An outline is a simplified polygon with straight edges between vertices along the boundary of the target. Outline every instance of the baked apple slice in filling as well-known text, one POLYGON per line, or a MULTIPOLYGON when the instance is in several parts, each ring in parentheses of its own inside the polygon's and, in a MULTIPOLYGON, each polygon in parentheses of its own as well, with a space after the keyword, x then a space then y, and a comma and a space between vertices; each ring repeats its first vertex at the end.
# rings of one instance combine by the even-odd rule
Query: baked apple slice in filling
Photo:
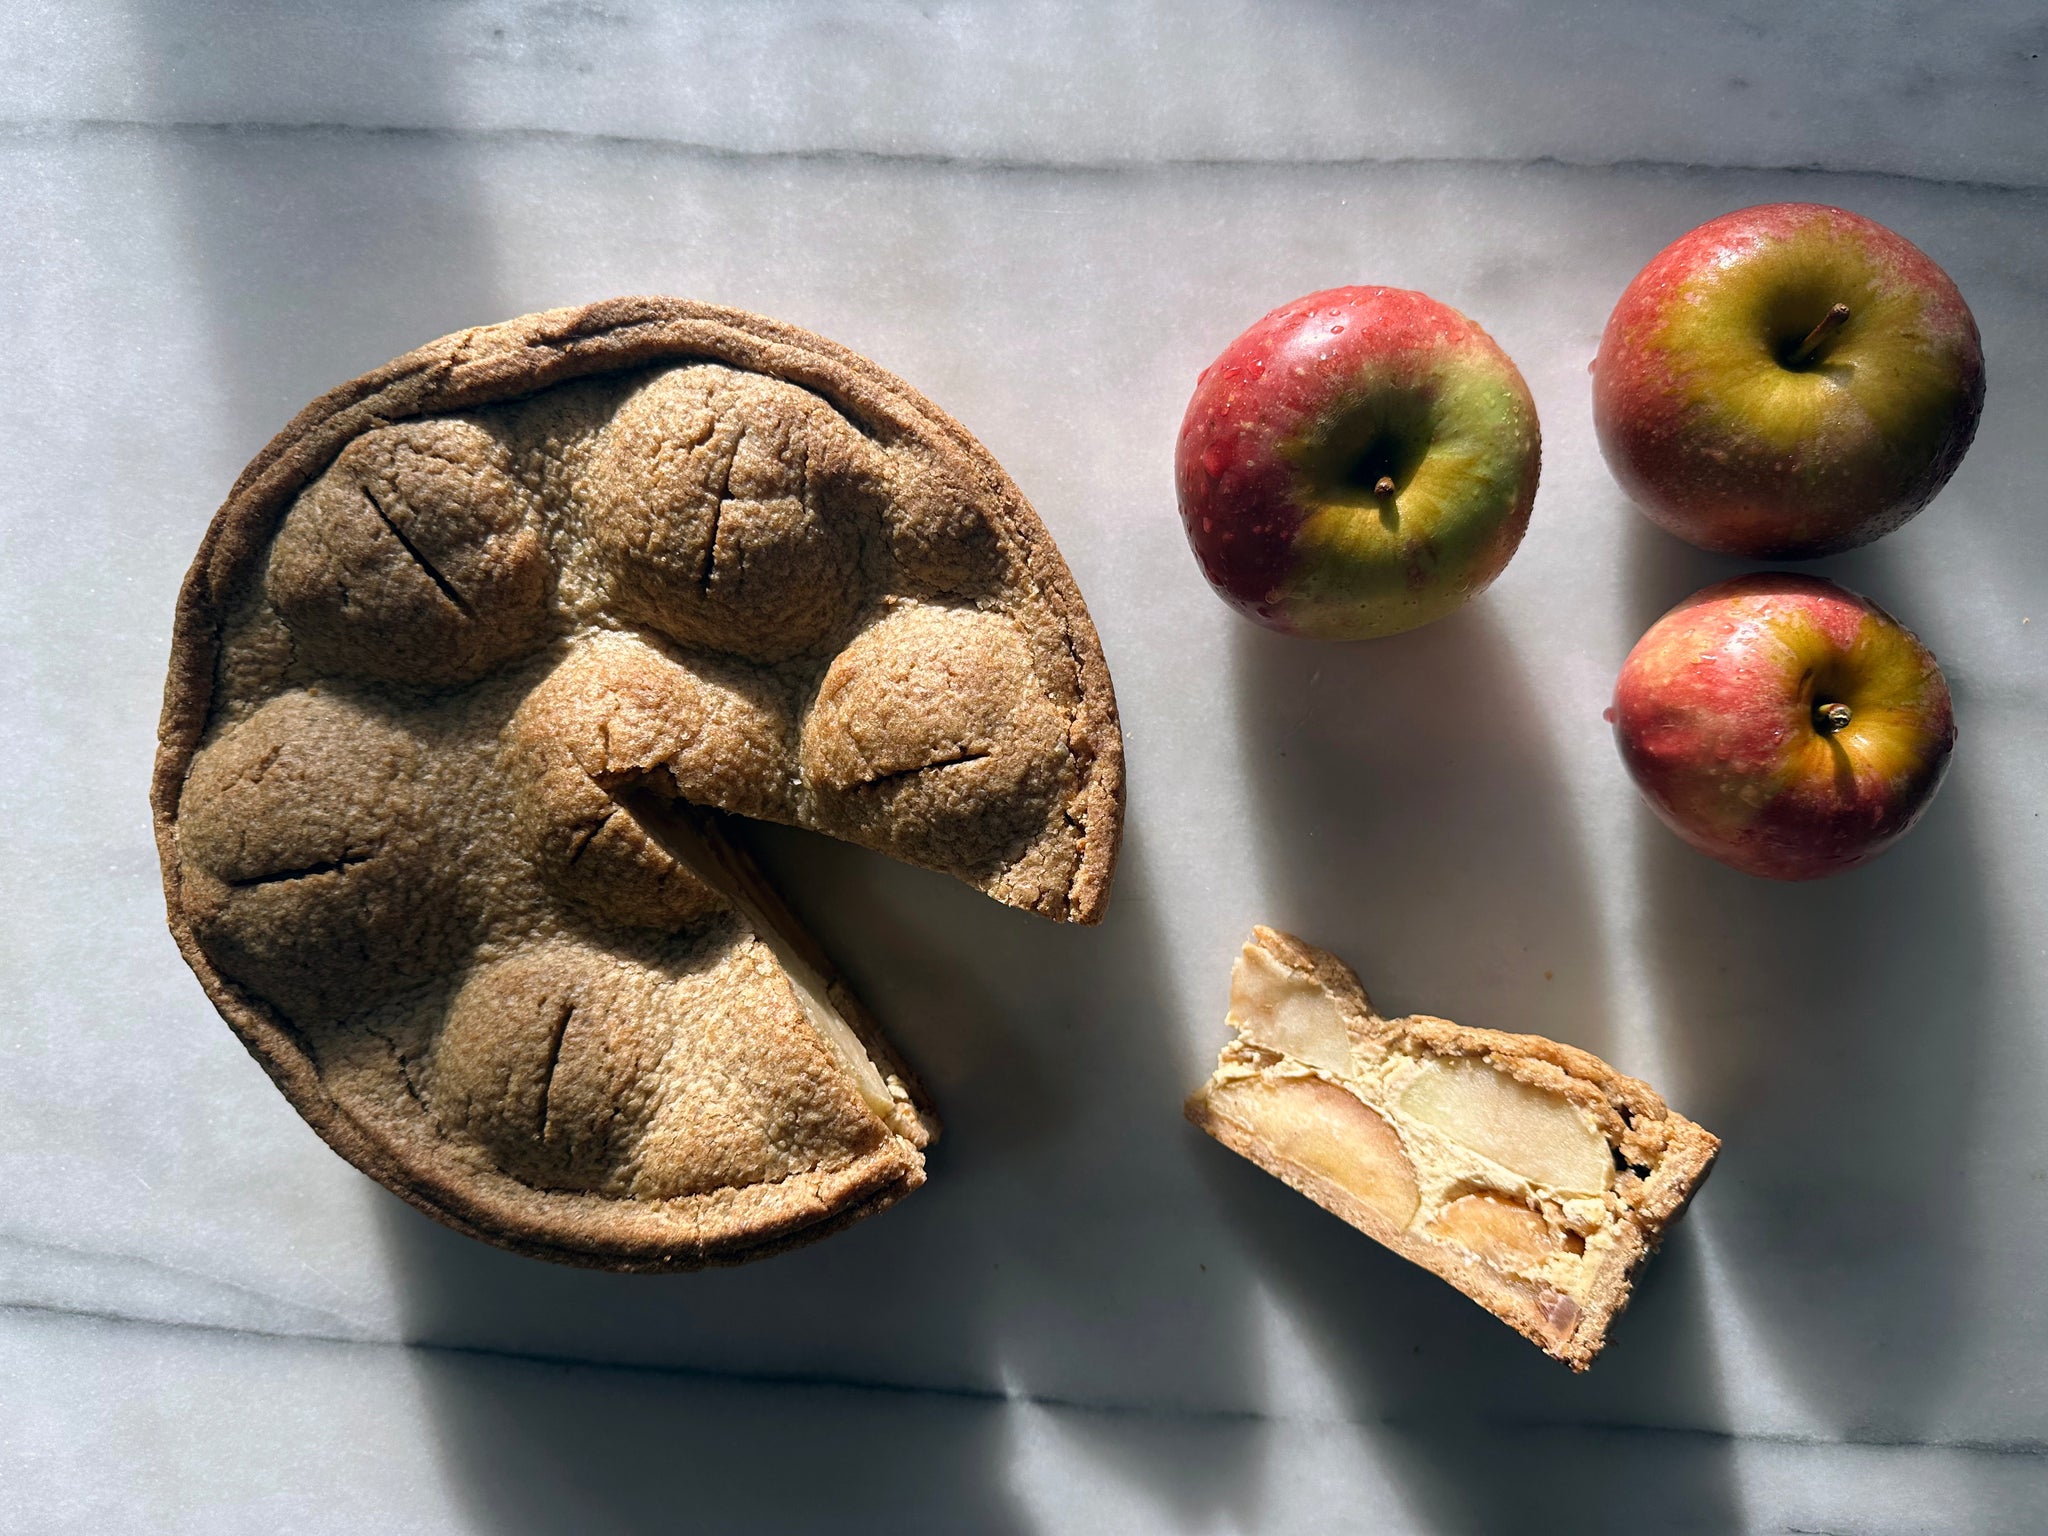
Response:
POLYGON ((1233 973, 1229 1021, 1236 1031, 1210 1080, 1187 1101, 1186 1114, 1197 1126, 1384 1245, 1440 1276, 1574 1370, 1584 1370, 1605 1344, 1610 1321, 1627 1305, 1634 1276, 1706 1176, 1720 1144, 1712 1134, 1669 1110, 1658 1094, 1583 1051, 1539 1037, 1465 1028, 1428 1016, 1389 1020, 1377 1015, 1354 973, 1334 956, 1263 926, 1245 944, 1233 973))

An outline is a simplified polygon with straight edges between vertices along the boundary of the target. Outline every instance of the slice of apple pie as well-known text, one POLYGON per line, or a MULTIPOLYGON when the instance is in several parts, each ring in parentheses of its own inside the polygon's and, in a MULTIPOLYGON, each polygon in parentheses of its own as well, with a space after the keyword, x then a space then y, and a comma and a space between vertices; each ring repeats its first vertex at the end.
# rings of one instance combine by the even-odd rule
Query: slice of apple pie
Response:
POLYGON ((1583 1371, 1604 1346, 1610 1322, 1627 1304, 1635 1274, 1704 1179, 1720 1147, 1716 1136, 1669 1110, 1657 1093, 1584 1051, 1539 1037, 1468 1028, 1423 1015, 1390 1021, 1377 1015, 1354 973, 1333 955, 1261 926, 1242 950, 1233 973, 1229 1021, 1238 1033, 1222 1050, 1215 1074, 1186 1102, 1187 1117, 1204 1131, 1395 1252, 1440 1276, 1574 1370, 1583 1371))

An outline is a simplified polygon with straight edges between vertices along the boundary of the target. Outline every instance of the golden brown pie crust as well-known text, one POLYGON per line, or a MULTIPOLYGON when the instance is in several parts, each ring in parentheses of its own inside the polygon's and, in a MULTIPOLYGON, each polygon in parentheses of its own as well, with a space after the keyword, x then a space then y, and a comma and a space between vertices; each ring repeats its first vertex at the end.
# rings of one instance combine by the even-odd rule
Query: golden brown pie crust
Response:
POLYGON ((718 821, 726 813, 805 825, 955 875, 1004 902, 1077 924, 1100 920, 1122 831, 1122 746, 1110 679, 1093 625, 1058 550, 1015 486, 966 430, 880 367, 807 331, 738 311, 664 298, 627 298, 466 331, 416 350, 309 405, 245 470, 207 532, 179 602, 151 799, 173 935, 212 1000, 300 1113, 342 1155, 431 1216, 501 1246, 565 1262, 644 1271, 736 1262, 825 1235, 917 1188, 934 1122, 912 1077, 718 821), (859 1040, 874 1068, 855 1063, 819 1018, 821 1000, 859 1040))

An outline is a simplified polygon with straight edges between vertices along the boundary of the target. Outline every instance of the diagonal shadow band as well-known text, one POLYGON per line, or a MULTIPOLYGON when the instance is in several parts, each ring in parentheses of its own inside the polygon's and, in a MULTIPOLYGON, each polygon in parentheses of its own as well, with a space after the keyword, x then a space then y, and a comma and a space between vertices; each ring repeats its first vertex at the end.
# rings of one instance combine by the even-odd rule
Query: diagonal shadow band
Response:
MULTIPOLYGON (((670 1277, 612 1276, 554 1268, 459 1238, 379 1194, 393 1283, 409 1337, 537 1354, 962 1386, 1083 1397, 1151 1381, 1210 1400, 1241 1401, 1250 1365, 1227 1324, 1238 1300, 1220 1286, 1186 1309, 1152 1308, 1162 1269, 1196 1270, 1187 1245, 1141 1243, 1130 1267, 1118 1201, 1099 1197, 1106 1167, 1156 1181, 1166 1197, 1153 1222, 1192 1192, 1136 1126, 1178 1124, 1158 942, 1129 854, 1110 921, 1099 931, 1066 930, 853 849, 768 830, 758 848, 827 950, 850 961, 851 977, 938 1095, 951 1123, 929 1186, 903 1207, 814 1248, 739 1270, 670 1277), (1113 1097, 1067 1091, 1071 1060, 1084 1047, 1100 1050, 1113 1097)), ((196 130, 172 131, 164 191, 185 234, 190 281, 214 334, 216 389, 238 440, 257 445, 327 384, 433 336, 562 300, 506 273, 490 209, 514 178, 504 147, 456 136, 196 130)), ((509 1374, 442 1351, 422 1351, 416 1365, 443 1454, 489 1529, 640 1528, 654 1515, 741 1513, 757 1527, 794 1524, 820 1509, 818 1483, 791 1479, 792 1456, 883 1513, 998 1532, 1026 1528, 1014 1491, 1010 1418, 996 1408, 943 1399, 914 1439, 891 1441, 834 1412, 650 1378, 634 1390, 597 1387, 574 1371, 509 1374)), ((242 24, 232 9, 135 6, 140 56, 165 65, 149 83, 164 117, 184 118, 173 62, 192 37, 242 24)), ((1221 1457, 1212 1483, 1111 1434, 1101 1450, 1126 1472, 1206 1499, 1230 1476, 1221 1457)))
MULTIPOLYGON (((768 1523, 797 1519, 803 1502, 777 1471, 793 1453, 835 1467, 860 1443, 868 1457, 844 1513, 1023 1530, 1013 1491, 1014 1417, 974 1399, 992 1395, 1113 1404, 1155 1401, 1198 1410, 1241 1403, 1255 1392, 1239 1319, 1247 1300, 1228 1285, 1193 1286, 1201 1237, 1179 1213, 1201 1193, 1173 1134, 1179 1063, 1162 1045, 1172 999, 1159 970, 1142 841, 1127 845, 1118 898, 1099 931, 1068 929, 970 897, 950 881, 788 828, 744 827, 755 858, 886 1024, 948 1120, 948 1136, 932 1148, 932 1181, 901 1206, 816 1246, 732 1270, 677 1276, 617 1276, 536 1264, 457 1238, 391 1202, 386 1234, 407 1295, 409 1336, 423 1342, 816 1381, 928 1387, 960 1396, 961 1411, 920 1440, 869 1444, 828 1414, 810 1418, 795 1394, 786 1418, 748 1409, 712 1461, 676 1450, 645 1464, 643 1417, 687 1427, 701 1411, 701 1384, 646 1385, 618 1404, 598 1403, 564 1376, 559 1400, 618 1433, 558 1434, 555 1388, 525 1383, 505 1401, 481 1391, 479 1372, 437 1350, 420 1358, 448 1439, 497 1529, 545 1529, 565 1498, 628 1523, 684 1470, 714 1508, 748 1508, 768 1523), (1108 1093, 1072 1094, 1071 1065, 1082 1054, 1108 1093), (1158 1197, 1133 1219, 1128 1190, 1135 1184, 1158 1197)), ((1251 1437, 1223 1437, 1198 1461, 1178 1441, 1109 1415, 1086 1452, 1191 1517, 1255 1497, 1251 1437)))
MULTIPOLYGON (((1243 626, 1237 642, 1237 701, 1248 776, 1259 786, 1274 922, 1351 960, 1385 1012, 1434 1012, 1466 1023, 1548 1035, 1610 1055, 1606 965, 1598 910, 1554 753, 1506 636, 1482 603, 1412 634, 1352 646, 1308 644, 1243 626)), ((1722 1429, 1725 1414, 1697 1263, 1682 1225, 1641 1279, 1632 1311, 1589 1376, 1574 1378, 1432 1276, 1400 1260, 1217 1148, 1207 1179, 1356 1420, 1397 1425, 1407 1454, 1388 1464, 1428 1528, 1480 1532, 1523 1527, 1530 1483, 1476 1468, 1535 1464, 1523 1447, 1530 1427, 1629 1423, 1722 1429)), ((1688 1529, 1727 1530, 1740 1524, 1733 1468, 1726 1447, 1711 1442, 1658 1471, 1659 1486, 1614 1504, 1617 1531, 1646 1503, 1685 1515, 1688 1529)), ((1595 1441, 1558 1434, 1543 1442, 1573 1473, 1625 1491, 1634 1476, 1595 1441)))
MULTIPOLYGON (((1771 1351, 1770 1371, 1826 1432, 1848 1439, 1935 1439, 1969 1283, 1968 1207, 1958 1198, 1974 1148, 1961 1130, 1970 1123, 1991 996, 1988 911, 1973 816, 1971 701, 1959 688, 1957 753, 1947 782, 1915 830, 1869 865, 1821 881, 1787 884, 1747 877, 1693 852, 1642 811, 1637 850, 1644 950, 1676 1053, 1699 1094, 1698 1115, 1725 1137, 1715 1184, 1715 1221, 1742 1238, 1728 1252, 1730 1286, 1771 1351)), ((1640 629, 1697 588, 1730 574, 1736 563, 1698 553, 1632 516, 1628 548, 1640 629)), ((1868 594, 1911 626, 1918 582, 1893 549, 1881 544, 1815 571, 1868 594)))

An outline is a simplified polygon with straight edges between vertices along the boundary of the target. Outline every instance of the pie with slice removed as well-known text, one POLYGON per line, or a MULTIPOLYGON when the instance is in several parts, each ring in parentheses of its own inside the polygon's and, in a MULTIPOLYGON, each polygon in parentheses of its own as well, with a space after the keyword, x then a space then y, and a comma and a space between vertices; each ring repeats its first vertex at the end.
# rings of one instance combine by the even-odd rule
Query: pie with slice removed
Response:
POLYGON ((619 1270, 734 1262, 825 1234, 916 1189, 936 1123, 912 1075, 729 833, 729 816, 801 825, 961 879, 997 900, 1064 922, 1097 922, 1109 893, 1122 816, 1122 746, 1110 680, 1088 611, 1046 530, 1000 467, 960 426, 889 373, 821 337, 758 316, 671 299, 622 299, 459 333, 414 352, 316 401, 253 461, 212 523, 180 598, 152 798, 172 931, 210 997, 301 1114, 346 1158, 434 1217, 506 1248, 619 1270))
POLYGON ((1627 1305, 1634 1277, 1705 1178, 1720 1147, 1716 1136, 1669 1110, 1659 1095, 1584 1051, 1539 1037, 1463 1027, 1430 1016, 1387 1020, 1375 1013, 1355 974, 1333 955, 1261 926, 1243 948, 1233 973, 1229 1021, 1238 1033, 1223 1049, 1214 1076, 1186 1102, 1187 1118, 1212 1136, 1398 1254, 1437 1274, 1574 1370, 1583 1371, 1604 1346, 1612 1319, 1627 1305))

